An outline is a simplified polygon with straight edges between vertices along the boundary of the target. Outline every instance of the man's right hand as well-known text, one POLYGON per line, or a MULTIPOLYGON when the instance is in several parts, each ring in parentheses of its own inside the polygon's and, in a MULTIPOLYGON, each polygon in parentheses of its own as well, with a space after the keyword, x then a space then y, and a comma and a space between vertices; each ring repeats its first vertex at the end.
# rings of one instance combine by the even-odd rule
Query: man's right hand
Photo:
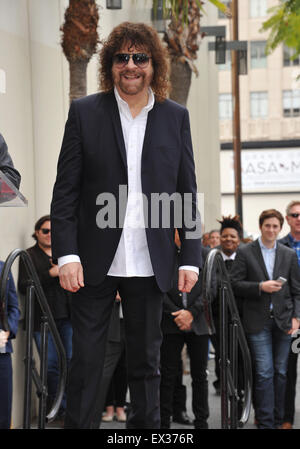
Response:
POLYGON ((273 293, 277 292, 282 289, 282 284, 279 282, 274 280, 270 280, 261 283, 261 290, 268 293, 273 293))
POLYGON ((59 268, 59 274, 60 284, 62 288, 69 291, 74 293, 78 291, 82 287, 84 287, 84 281, 83 270, 82 265, 78 262, 70 262, 72 263, 67 263, 63 265, 63 266, 59 268))

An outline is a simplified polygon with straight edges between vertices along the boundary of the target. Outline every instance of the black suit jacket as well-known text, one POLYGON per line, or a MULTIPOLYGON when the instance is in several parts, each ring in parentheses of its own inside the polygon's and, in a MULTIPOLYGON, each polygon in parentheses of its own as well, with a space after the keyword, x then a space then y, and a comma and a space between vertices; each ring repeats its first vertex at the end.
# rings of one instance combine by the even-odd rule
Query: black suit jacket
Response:
MULTIPOLYGON (((80 256, 84 271, 85 283, 92 285, 99 284, 105 277, 112 263, 121 235, 124 216, 119 219, 119 185, 128 185, 126 153, 117 103, 113 92, 90 95, 72 102, 65 130, 59 161, 51 208, 52 248, 54 259, 69 254, 76 254, 80 256), (100 208, 96 203, 97 196, 104 191, 111 194, 116 198, 117 214, 117 228, 100 229, 96 223, 96 217, 100 208)), ((196 182, 188 113, 186 109, 170 100, 161 103, 155 102, 153 109, 149 112, 145 134, 142 156, 141 170, 142 190, 148 200, 148 217, 151 217, 150 193, 193 193, 193 218, 196 219, 196 182)), ((146 232, 151 261, 158 285, 163 292, 170 289, 175 264, 174 229, 172 221, 170 227, 147 228, 146 232)), ((201 239, 186 239, 186 226, 179 230, 182 246, 180 265, 201 266, 201 239)))
POLYGON ((289 234, 288 234, 282 238, 278 240, 279 242, 280 243, 292 249, 294 248, 292 246, 289 238, 289 234))
MULTIPOLYGON (((187 304, 184 308, 182 293, 178 289, 178 267, 176 265, 173 285, 172 289, 164 295, 162 324, 161 325, 163 334, 169 334, 186 332, 180 330, 174 320, 173 312, 186 308, 193 316, 192 328, 191 331, 198 335, 209 334, 207 323, 205 317, 202 299, 203 281, 200 273, 198 280, 191 292, 187 294, 187 304)), ((204 263, 210 248, 202 247, 202 259, 204 263)), ((180 251, 178 251, 178 259, 179 257, 180 251)))
MULTIPOLYGON (((52 259, 36 244, 32 247, 31 247, 26 250, 30 257, 34 265, 42 287, 44 291, 46 298, 54 318, 56 320, 64 318, 69 320, 71 316, 71 293, 63 289, 60 285, 58 277, 52 277, 49 272, 49 271, 52 266, 50 260, 52 259)), ((21 294, 26 295, 26 292, 28 284, 28 276, 26 268, 21 258, 19 260, 19 265, 18 288, 21 294)), ((38 302, 36 302, 34 317, 34 331, 40 331, 42 311, 38 302)))
POLYGON ((292 250, 277 242, 273 279, 277 279, 280 275, 288 280, 279 292, 269 294, 259 290, 259 282, 269 280, 269 279, 258 240, 239 248, 230 274, 233 290, 238 302, 241 301, 243 322, 245 332, 250 333, 256 333, 262 330, 270 314, 270 304, 272 301, 273 307, 274 318, 278 327, 284 331, 290 330, 292 326, 292 317, 300 317, 300 273, 296 253, 292 250))

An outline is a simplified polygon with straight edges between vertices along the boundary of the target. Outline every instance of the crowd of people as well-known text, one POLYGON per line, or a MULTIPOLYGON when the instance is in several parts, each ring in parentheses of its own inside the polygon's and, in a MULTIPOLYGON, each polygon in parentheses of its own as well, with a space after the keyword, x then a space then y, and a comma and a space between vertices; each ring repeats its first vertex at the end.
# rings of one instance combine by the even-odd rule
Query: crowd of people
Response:
MULTIPOLYGON (((300 201, 292 201, 286 208, 286 220, 291 230, 284 238, 278 239, 284 220, 282 214, 274 209, 263 211, 259 218, 261 234, 257 240, 244 242, 242 225, 238 217, 222 217, 219 229, 203 235, 202 257, 204 261, 211 248, 219 248, 230 278, 247 339, 253 364, 253 405, 255 412, 255 421, 258 428, 274 428, 289 429, 293 427, 295 408, 298 352, 292 350, 293 339, 298 336, 300 318, 300 201)), ((203 307, 202 280, 201 276, 189 294, 178 291, 178 264, 175 269, 173 288, 164 295, 161 328, 163 336, 160 354, 160 408, 162 429, 170 428, 171 422, 192 425, 196 428, 208 428, 209 408, 207 369, 210 339, 215 353, 215 377, 213 384, 216 394, 220 396, 220 341, 219 304, 217 294, 212 304, 212 311, 216 334, 209 335, 203 307), (186 413, 186 394, 183 382, 182 351, 186 344, 191 376, 193 421, 186 413), (176 398, 181 388, 181 395, 180 406, 176 408, 176 398)), ((117 294, 110 321, 103 375, 95 403, 95 411, 91 428, 101 428, 101 421, 108 422, 114 419, 125 423, 127 409, 131 404, 125 401, 128 393, 125 335, 121 296, 117 294)), ((72 332, 70 304, 71 293, 61 288, 58 277, 58 265, 53 263, 51 248, 51 219, 47 214, 36 222, 33 236, 35 245, 27 249, 35 267, 52 313, 66 353, 68 366, 72 355, 72 332)), ((10 354, 12 350, 11 339, 16 337, 19 314, 17 294, 12 275, 8 283, 7 298, 7 312, 10 328, 10 335, 4 333, 1 342, 7 349, 0 354, 2 373, 6 370, 6 378, 1 383, 1 397, 8 396, 6 412, 2 411, 1 428, 7 428, 10 424, 12 385, 12 371, 10 354)), ((47 383, 48 390, 47 411, 52 407, 58 386, 59 371, 56 349, 50 333, 48 341, 48 366, 47 383)), ((34 337, 38 351, 40 348, 40 333, 41 311, 37 303, 34 318, 34 337)), ((20 259, 18 283, 19 293, 25 295, 28 277, 25 267, 20 259)), ((66 406, 66 395, 64 395, 56 421, 63 425, 66 406)), ((181 245, 178 231, 174 242, 179 259, 181 245)), ((239 390, 240 402, 243 398, 243 391, 239 390)))
MULTIPOLYGON (((100 428, 102 419, 108 423, 115 417, 129 429, 169 429, 172 421, 192 425, 197 429, 208 429, 209 407, 207 369, 210 336, 204 313, 202 268, 211 248, 219 248, 229 274, 252 358, 254 384, 253 403, 257 428, 291 428, 293 424, 297 370, 297 357, 291 343, 300 326, 300 202, 294 201, 287 206, 286 219, 291 231, 281 240, 277 240, 285 219, 277 209, 263 210, 258 219, 261 236, 254 241, 245 241, 239 217, 223 217, 218 228, 201 237, 197 232, 201 227, 197 206, 197 188, 188 110, 168 99, 169 87, 167 52, 155 30, 147 25, 125 22, 113 29, 100 52, 100 76, 101 92, 71 102, 58 163, 50 213, 36 221, 33 237, 35 244, 27 249, 37 272, 66 352, 68 367, 66 391, 57 417, 65 428, 100 428), (156 218, 151 194, 158 192, 188 198, 191 220, 183 221, 180 226, 146 226, 145 216, 156 218), (185 346, 189 357, 192 386, 193 421, 187 416, 183 381, 182 351, 185 346), (108 197, 115 199, 112 226, 103 219, 112 210, 106 209, 108 197), (125 205, 120 194, 120 185, 128 187, 125 205), (141 192, 148 203, 136 200, 141 192), (101 202, 104 191, 107 200, 101 202), (126 404, 127 387, 130 394, 126 404)), ((12 388, 11 373, 11 339, 16 337, 19 314, 16 290, 11 276, 6 301, 9 329, 0 332, 0 427, 10 427, 12 388)), ((57 354, 51 336, 48 341, 48 412, 52 405, 58 382, 57 354)), ((211 338, 216 354, 216 377, 213 388, 220 394, 219 358, 220 347, 218 294, 212 306, 216 332, 211 338)), ((26 294, 28 275, 20 261, 18 284, 20 294, 26 294)), ((34 326, 34 338, 39 351, 42 337, 38 323, 40 312, 37 305, 34 326)), ((242 384, 239 389, 240 403, 242 399, 242 384)))

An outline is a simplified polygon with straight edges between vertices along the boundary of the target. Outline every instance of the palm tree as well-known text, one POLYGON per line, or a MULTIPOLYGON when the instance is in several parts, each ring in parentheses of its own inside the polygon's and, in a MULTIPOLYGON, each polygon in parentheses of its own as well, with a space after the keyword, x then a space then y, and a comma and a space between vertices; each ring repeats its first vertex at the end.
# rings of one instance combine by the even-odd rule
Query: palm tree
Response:
MULTIPOLYGON (((170 79, 172 87, 170 95, 170 98, 179 103, 186 106, 191 83, 192 73, 198 76, 198 72, 194 62, 197 58, 197 54, 201 39, 204 35, 201 31, 200 20, 202 16, 201 12, 203 9, 204 2, 200 0, 164 0, 164 10, 170 9, 171 19, 167 29, 164 34, 164 40, 167 44, 170 57, 171 70, 170 79)), ((208 0, 227 15, 230 16, 230 12, 224 4, 217 0, 208 0)))
POLYGON ((63 34, 61 44, 64 53, 69 63, 70 81, 70 89, 69 96, 70 102, 74 99, 87 95, 87 87, 86 76, 87 66, 91 58, 97 49, 97 45, 99 41, 98 37, 97 28, 99 16, 96 0, 69 0, 69 5, 65 12, 65 21, 61 29, 63 34))
MULTIPOLYGON (((197 58, 197 54, 201 38, 200 20, 204 2, 200 0, 164 0, 165 9, 170 8, 171 14, 171 20, 164 37, 168 47, 171 61, 171 77, 172 89, 170 97, 180 103, 186 105, 191 82, 192 72, 198 75, 194 62, 197 58)), ((70 101, 86 95, 87 91, 86 80, 87 65, 91 58, 96 52, 99 40, 97 30, 99 15, 96 0, 69 0, 69 5, 65 13, 65 21, 61 29, 63 34, 61 43, 63 51, 69 63, 70 79, 70 91, 69 95, 70 101)), ((226 6, 218 0, 208 0, 226 13, 226 6)), ((155 8, 157 0, 153 0, 155 8)))

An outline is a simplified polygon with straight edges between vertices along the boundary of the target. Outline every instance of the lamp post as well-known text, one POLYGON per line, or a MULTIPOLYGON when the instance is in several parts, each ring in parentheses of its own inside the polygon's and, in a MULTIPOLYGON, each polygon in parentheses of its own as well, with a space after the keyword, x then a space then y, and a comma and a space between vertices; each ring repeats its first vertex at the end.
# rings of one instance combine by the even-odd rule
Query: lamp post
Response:
POLYGON ((216 64, 224 64, 226 61, 226 50, 231 50, 232 58, 232 86, 233 108, 233 141, 234 161, 235 197, 235 210, 243 223, 242 196, 241 156, 240 116, 239 75, 247 74, 247 51, 248 41, 238 41, 238 0, 232 0, 232 7, 233 37, 233 41, 227 41, 225 39, 225 27, 218 26, 216 27, 201 27, 202 32, 209 36, 215 35, 215 42, 209 42, 208 49, 216 52, 216 64))
MULTIPOLYGON (((236 212, 240 217, 241 222, 243 222, 242 193, 241 159, 241 146, 240 123, 240 100, 239 77, 239 53, 236 51, 232 51, 232 85, 233 107, 233 142, 234 164, 235 194, 235 208, 236 212)), ((238 0, 232 0, 232 12, 233 40, 238 42, 238 0)))

